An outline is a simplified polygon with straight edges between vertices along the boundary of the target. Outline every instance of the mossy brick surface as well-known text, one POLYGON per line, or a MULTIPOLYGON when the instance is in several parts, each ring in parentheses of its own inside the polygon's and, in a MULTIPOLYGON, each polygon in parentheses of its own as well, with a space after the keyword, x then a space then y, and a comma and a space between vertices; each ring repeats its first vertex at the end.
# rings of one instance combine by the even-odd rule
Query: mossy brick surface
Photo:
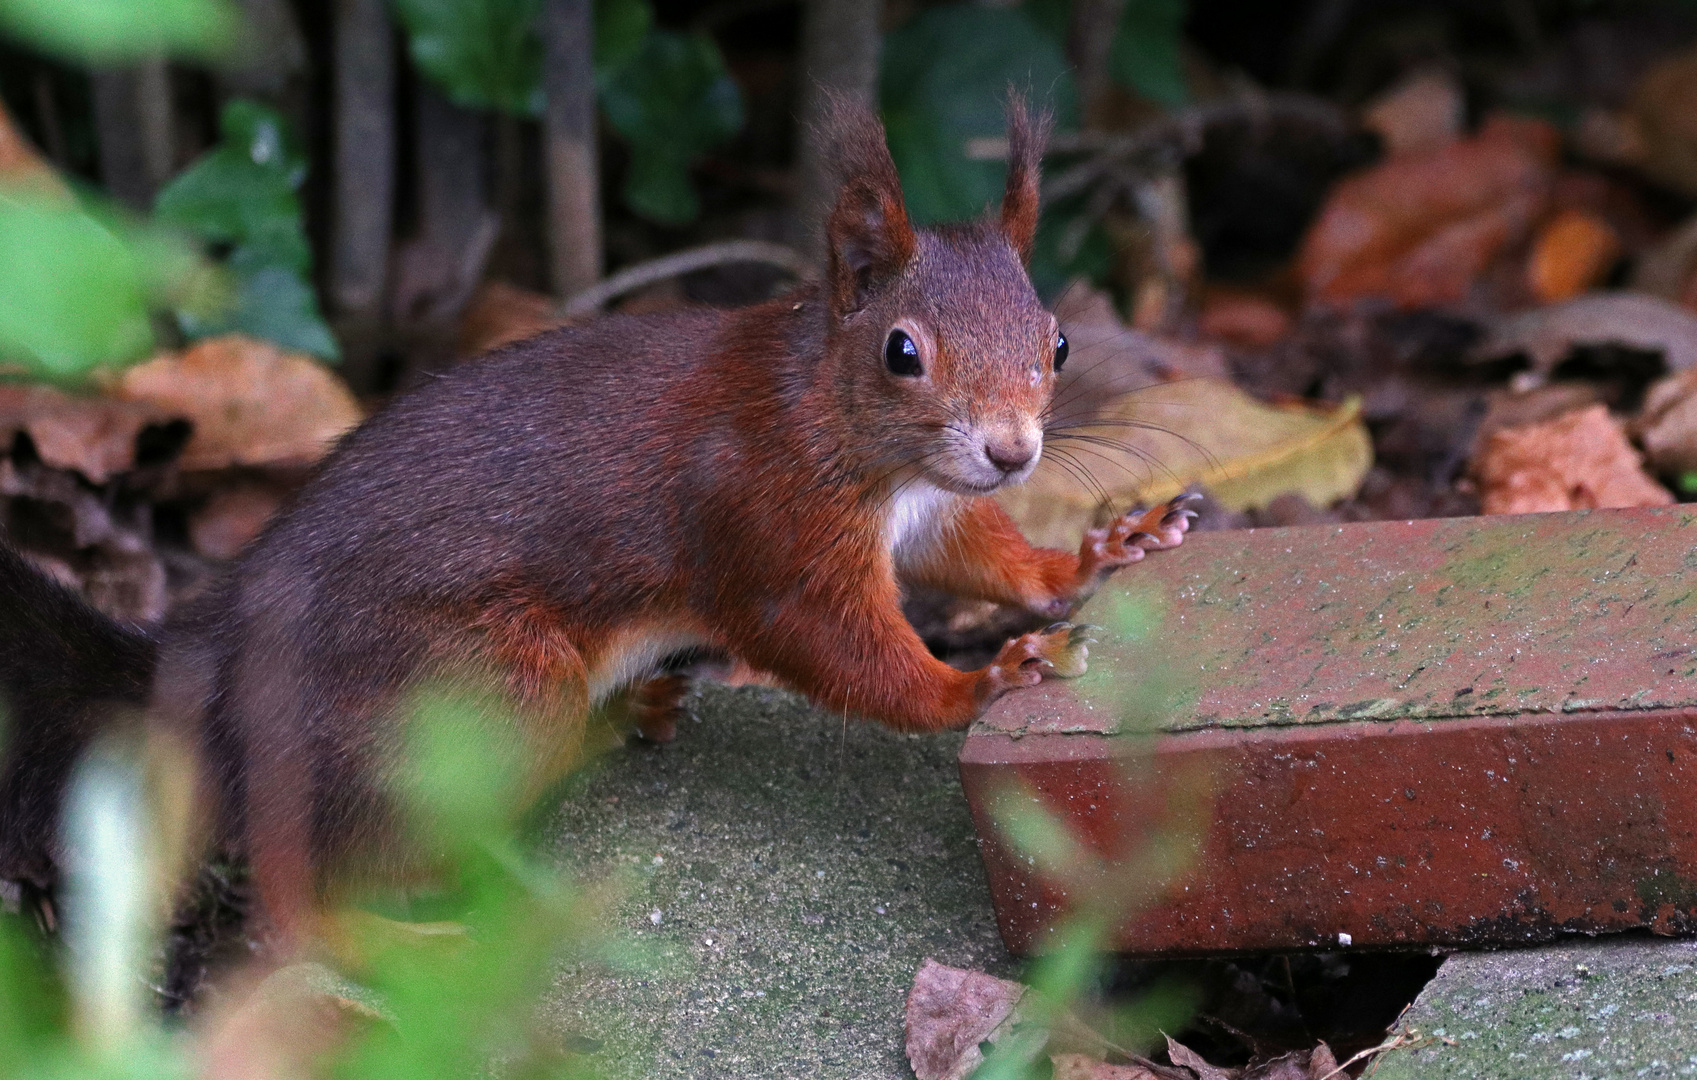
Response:
POLYGON ((1460 954, 1450 957, 1404 1018, 1404 1026, 1450 1041, 1429 1040, 1420 1048, 1389 1053, 1374 1074, 1374 1080, 1617 1080, 1697 1076, 1697 942, 1634 938, 1605 939, 1530 950, 1460 954))
POLYGON ((1000 792, 1019 784, 1107 856, 1136 851, 1162 808, 1212 798, 1195 829, 1198 857, 1166 896, 1121 920, 1113 942, 1128 954, 1165 955, 1312 948, 1336 942, 1388 948, 1528 945, 1583 934, 1641 929, 1697 935, 1697 624, 1697 512, 1688 506, 1204 533, 1122 572, 1077 617, 1109 627, 1091 653, 1088 675, 1005 696, 978 723, 962 749, 962 773, 981 832, 1003 937, 1018 952, 1038 951, 1067 902, 1064 882, 1043 880, 1023 854, 995 839, 990 809, 1000 792), (1156 735, 1139 740, 1127 718, 1140 718, 1156 735))
POLYGON ((955 761, 960 736, 906 736, 813 710, 797 697, 773 690, 707 687, 692 697, 676 742, 661 748, 630 746, 603 757, 575 783, 545 828, 546 846, 566 865, 593 879, 618 874, 626 883, 615 921, 650 953, 650 969, 628 972, 573 966, 562 971, 544 1013, 569 1047, 596 1048, 588 1058, 610 1078, 723 1077, 910 1078, 903 1049, 904 997, 923 958, 1012 974, 996 928, 955 761))

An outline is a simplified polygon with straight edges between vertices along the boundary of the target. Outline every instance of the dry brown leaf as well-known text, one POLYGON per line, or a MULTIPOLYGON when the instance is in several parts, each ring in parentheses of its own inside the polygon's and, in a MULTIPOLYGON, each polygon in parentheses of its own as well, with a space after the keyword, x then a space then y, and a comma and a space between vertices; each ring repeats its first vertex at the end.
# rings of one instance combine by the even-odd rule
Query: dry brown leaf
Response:
POLYGON ((1697 470, 1697 368, 1661 379, 1649 389, 1640 413, 1633 423, 1633 430, 1644 450, 1648 461, 1660 472, 1686 472, 1697 470))
POLYGON ((92 483, 102 483, 135 465, 136 437, 145 426, 166 419, 158 410, 144 403, 119 401, 103 395, 72 395, 41 384, 0 384, 0 436, 8 440, 18 431, 27 433, 43 461, 57 468, 76 470, 92 483))
POLYGON ((1267 298, 1253 294, 1210 289, 1198 319, 1198 331, 1205 337, 1219 339, 1248 348, 1266 348, 1284 337, 1291 331, 1292 319, 1282 308, 1267 298))
POLYGON ((1241 1074, 1240 1070, 1220 1068, 1210 1064, 1203 1057, 1167 1035, 1166 1039, 1169 1057, 1173 1064, 1189 1069, 1194 1072, 1198 1080, 1237 1080, 1241 1074))
POLYGON ((1338 1063, 1333 1052, 1327 1043, 1322 1041, 1312 1051, 1309 1058, 1307 1080, 1332 1080, 1333 1074, 1338 1072, 1338 1063))
POLYGON ((1462 89, 1453 75, 1438 69, 1417 72, 1398 82, 1363 108, 1363 126, 1381 136, 1387 156, 1430 153, 1454 141, 1460 136, 1464 119, 1464 101, 1462 89))
POLYGON ((1137 1065, 1113 1065, 1084 1054, 1070 1053, 1052 1054, 1053 1080, 1161 1080, 1156 1073, 1137 1065))
POLYGON ((1486 413, 1480 420, 1468 453, 1469 459, 1477 457, 1485 442, 1493 432, 1507 428, 1523 427, 1552 420, 1562 415, 1605 401, 1603 389, 1597 383, 1565 380, 1542 385, 1523 391, 1500 389, 1488 393, 1486 413))
POLYGON ((1271 1059, 1252 1063, 1243 1073, 1243 1080, 1312 1080, 1310 1075, 1312 1055, 1309 1051, 1293 1051, 1271 1059))
POLYGON ((1670 505, 1674 497, 1645 473, 1621 426, 1602 405, 1596 405, 1538 424, 1495 431, 1486 440, 1473 466, 1485 514, 1511 514, 1614 507, 1670 505))
POLYGON ((906 1049, 917 1080, 953 1080, 967 1076, 984 1060, 979 1045, 1014 1014, 1026 988, 1020 983, 999 979, 982 972, 947 967, 927 957, 916 974, 906 1005, 906 1049))
POLYGON ((1479 360, 1490 360, 1521 352, 1528 356, 1537 372, 1548 373, 1576 346, 1616 345, 1646 351, 1661 351, 1669 371, 1681 371, 1697 366, 1697 314, 1657 297, 1626 291, 1590 293, 1561 304, 1538 308, 1497 320, 1471 354, 1479 360))
POLYGON ((555 312, 556 303, 552 297, 499 281, 491 281, 481 286, 473 297, 462 317, 458 338, 458 351, 461 356, 475 356, 503 345, 522 340, 569 323, 555 312))
POLYGON ((1471 284, 1505 248, 1527 234, 1547 205, 1560 138, 1552 128, 1536 121, 1498 116, 1490 119, 1476 136, 1450 143, 1429 154, 1397 157, 1338 183, 1306 237, 1297 264, 1311 299, 1345 303, 1362 296, 1385 296, 1406 308, 1461 299, 1471 284))
POLYGON ((360 407, 344 383, 320 363, 305 355, 285 352, 268 343, 237 335, 205 339, 181 353, 165 354, 122 373, 116 389, 117 397, 149 406, 156 412, 189 420, 194 430, 179 462, 185 470, 215 469, 238 465, 302 464, 316 461, 363 418, 360 407))
POLYGON ((1577 296, 1602 281, 1622 253, 1622 242, 1614 229, 1598 217, 1575 208, 1560 212, 1539 230, 1527 265, 1527 284, 1533 295, 1542 303, 1561 302, 1577 296))
POLYGON ((1692 273, 1697 267, 1697 217, 1692 217, 1663 237, 1637 257, 1631 279, 1632 289, 1691 307, 1693 299, 1689 294, 1697 277, 1692 273))
POLYGON ((1296 403, 1269 406, 1223 380, 1200 378, 1174 382, 1112 399, 1095 415, 1101 426, 1083 427, 1077 434, 1115 444, 1069 442, 1052 436, 1044 451, 1046 462, 1026 484, 997 496, 1034 543, 1071 547, 1082 530, 1097 524, 1102 494, 1122 508, 1136 502, 1157 503, 1195 485, 1203 486, 1232 511, 1265 506, 1283 493, 1296 491, 1314 506, 1328 506, 1356 492, 1372 463, 1372 445, 1356 400, 1334 407, 1296 403), (1094 480, 1088 484, 1076 474, 1087 468, 1094 480), (1127 425, 1155 425, 1159 430, 1127 425))

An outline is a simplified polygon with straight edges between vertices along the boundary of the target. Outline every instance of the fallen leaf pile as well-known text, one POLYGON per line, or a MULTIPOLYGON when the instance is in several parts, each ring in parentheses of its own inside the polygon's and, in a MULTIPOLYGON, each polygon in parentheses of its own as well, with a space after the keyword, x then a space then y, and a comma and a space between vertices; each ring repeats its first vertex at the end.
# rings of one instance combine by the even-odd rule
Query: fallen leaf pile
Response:
POLYGON ((953 968, 927 958, 916 973, 906 1009, 906 1051, 917 1080, 965 1080, 986 1061, 986 1050, 1012 1055, 1027 1065, 1047 1056, 1054 1080, 1330 1080, 1343 1074, 1330 1048, 1323 1041, 1310 1050, 1271 1055, 1259 1053, 1246 1067, 1217 1067, 1169 1036, 1164 1042, 1169 1063, 1161 1063, 1112 1044, 1068 1013, 1048 1027, 1022 1013, 1021 1004, 1033 991, 1022 984, 977 971, 953 968))
POLYGON ((1312 300, 1340 304, 1362 297, 1383 296, 1406 308, 1461 300, 1500 253, 1528 236, 1547 206, 1560 144, 1556 131, 1538 121, 1496 115, 1473 137, 1450 142, 1432 153, 1397 156, 1337 184, 1307 237, 1296 266, 1312 300))
POLYGON ((203 340, 179 353, 164 353, 121 374, 102 390, 77 394, 42 385, 0 383, 0 492, 9 536, 38 566, 61 581, 83 588, 97 606, 115 616, 147 623, 162 618, 178 585, 190 591, 206 572, 193 558, 229 559, 258 532, 289 490, 362 416, 362 410, 341 380, 316 360, 251 339, 231 336, 203 340), (161 517, 182 513, 193 552, 173 553, 156 542, 161 517))

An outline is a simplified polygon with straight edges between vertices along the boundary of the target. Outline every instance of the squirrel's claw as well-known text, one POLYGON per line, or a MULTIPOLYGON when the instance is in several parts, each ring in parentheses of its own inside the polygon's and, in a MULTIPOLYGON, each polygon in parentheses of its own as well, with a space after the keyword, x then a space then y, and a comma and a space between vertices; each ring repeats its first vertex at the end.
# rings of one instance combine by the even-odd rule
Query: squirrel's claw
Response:
POLYGON ((1169 549, 1180 545, 1197 513, 1186 505, 1200 498, 1196 493, 1184 493, 1163 505, 1147 511, 1132 510, 1108 526, 1090 530, 1085 535, 1080 556, 1082 570, 1087 574, 1103 573, 1141 560, 1147 552, 1169 549))
POLYGON ((1088 645, 1096 640, 1091 634, 1097 627, 1057 622, 1040 631, 1022 635, 1007 642, 998 653, 989 670, 992 678, 1005 689, 1034 685, 1046 678, 1072 678, 1084 674, 1087 667, 1088 645))

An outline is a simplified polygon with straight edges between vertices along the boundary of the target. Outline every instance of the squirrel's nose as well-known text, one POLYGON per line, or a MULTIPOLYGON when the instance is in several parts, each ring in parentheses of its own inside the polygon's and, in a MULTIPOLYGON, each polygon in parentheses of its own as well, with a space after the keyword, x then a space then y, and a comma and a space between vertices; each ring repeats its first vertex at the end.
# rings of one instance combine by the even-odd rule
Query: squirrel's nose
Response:
POLYGON ((1011 474, 1020 470, 1030 463, 1037 453, 1036 441, 1021 437, 1004 437, 1002 438, 986 438, 984 445, 984 453, 989 462, 1002 472, 1011 474))

